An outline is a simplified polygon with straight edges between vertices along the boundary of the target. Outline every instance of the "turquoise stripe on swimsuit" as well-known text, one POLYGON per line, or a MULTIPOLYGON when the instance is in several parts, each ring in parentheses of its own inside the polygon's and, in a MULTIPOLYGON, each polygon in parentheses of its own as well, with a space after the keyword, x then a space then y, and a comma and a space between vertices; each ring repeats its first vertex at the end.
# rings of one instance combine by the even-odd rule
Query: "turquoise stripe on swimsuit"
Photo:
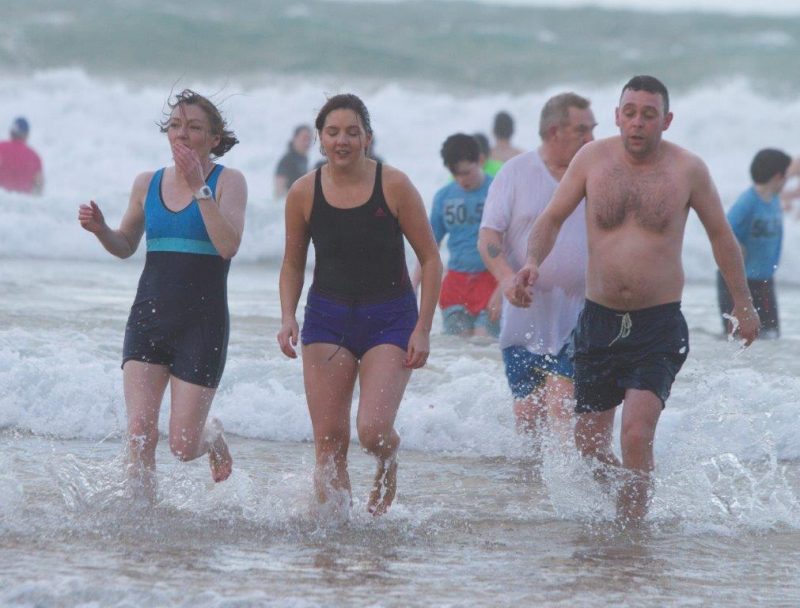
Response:
POLYGON ((164 251, 212 255, 219 255, 216 249, 210 241, 189 239, 177 237, 165 237, 161 238, 147 239, 147 251, 164 251))
MULTIPOLYGON (((145 213, 145 227, 147 251, 173 252, 211 255, 220 255, 212 243, 205 226, 198 202, 194 199, 182 210, 175 212, 167 208, 162 198, 161 189, 164 169, 159 169, 154 174, 149 185, 144 207, 145 213)), ((222 165, 216 165, 208 177, 207 182, 215 196, 218 178, 223 169, 222 165)))

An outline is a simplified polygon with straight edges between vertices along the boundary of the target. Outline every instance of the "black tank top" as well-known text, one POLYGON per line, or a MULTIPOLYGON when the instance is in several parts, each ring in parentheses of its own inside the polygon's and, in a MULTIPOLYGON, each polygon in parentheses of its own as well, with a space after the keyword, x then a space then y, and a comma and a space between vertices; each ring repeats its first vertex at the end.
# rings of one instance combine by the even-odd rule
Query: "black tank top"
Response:
POLYGON ((322 295, 351 302, 372 302, 389 300, 405 294, 411 287, 406 265, 403 235, 398 221, 391 212, 383 195, 382 182, 382 163, 377 163, 374 187, 369 201, 357 207, 344 209, 331 206, 324 197, 321 180, 321 167, 316 170, 314 197, 310 220, 311 237, 315 250, 315 268, 312 288, 322 295))

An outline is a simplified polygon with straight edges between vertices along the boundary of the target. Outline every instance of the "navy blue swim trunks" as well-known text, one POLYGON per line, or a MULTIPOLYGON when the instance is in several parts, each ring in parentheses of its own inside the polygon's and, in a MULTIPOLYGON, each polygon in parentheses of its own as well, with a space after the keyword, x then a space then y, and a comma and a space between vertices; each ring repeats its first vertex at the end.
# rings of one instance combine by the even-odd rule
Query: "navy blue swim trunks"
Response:
POLYGON ((348 302, 321 295, 313 287, 309 291, 305 311, 304 321, 301 333, 301 344, 328 343, 343 347, 352 353, 357 359, 361 359, 368 350, 382 344, 393 344, 405 351, 418 319, 416 295, 411 291, 397 298, 375 303, 348 302))
POLYGON ((626 389, 648 390, 658 396, 664 406, 676 376, 688 356, 689 348, 688 328, 680 309, 680 301, 633 311, 617 311, 587 300, 579 318, 573 337, 574 351, 576 413, 600 412, 614 408, 623 401, 626 389))

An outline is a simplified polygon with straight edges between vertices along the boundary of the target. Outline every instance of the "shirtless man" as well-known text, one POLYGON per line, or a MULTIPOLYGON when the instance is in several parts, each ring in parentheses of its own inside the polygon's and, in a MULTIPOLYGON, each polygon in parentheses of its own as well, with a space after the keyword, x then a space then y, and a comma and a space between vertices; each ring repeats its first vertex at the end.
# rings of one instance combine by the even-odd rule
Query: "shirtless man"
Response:
POLYGON ((684 280, 681 258, 683 236, 689 209, 694 209, 707 232, 716 262, 733 297, 739 335, 746 347, 758 336, 759 324, 745 278, 740 250, 727 222, 715 187, 704 163, 688 151, 662 139, 672 120, 667 89, 652 76, 635 76, 623 88, 615 119, 621 135, 586 144, 575 156, 546 210, 539 216, 530 234, 527 263, 517 274, 511 300, 516 305, 531 305, 530 289, 539 280, 539 268, 551 250, 562 225, 585 197, 588 246, 585 307, 579 318, 574 337, 576 412, 575 442, 581 454, 609 465, 621 465, 610 447, 616 405, 622 403, 621 464, 625 470, 617 498, 617 518, 622 524, 639 521, 646 515, 652 488, 653 446, 656 425, 676 375, 689 352, 688 330, 679 306, 684 280))

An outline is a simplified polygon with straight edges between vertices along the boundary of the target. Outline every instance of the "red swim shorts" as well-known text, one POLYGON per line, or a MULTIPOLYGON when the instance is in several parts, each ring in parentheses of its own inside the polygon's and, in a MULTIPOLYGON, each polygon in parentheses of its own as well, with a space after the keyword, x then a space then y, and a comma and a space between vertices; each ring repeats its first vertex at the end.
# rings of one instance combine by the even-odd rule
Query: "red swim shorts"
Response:
POLYGON ((492 274, 488 271, 473 273, 449 270, 443 281, 440 294, 439 305, 443 310, 453 306, 464 306, 468 313, 474 316, 487 308, 490 299, 496 287, 497 283, 492 274))

